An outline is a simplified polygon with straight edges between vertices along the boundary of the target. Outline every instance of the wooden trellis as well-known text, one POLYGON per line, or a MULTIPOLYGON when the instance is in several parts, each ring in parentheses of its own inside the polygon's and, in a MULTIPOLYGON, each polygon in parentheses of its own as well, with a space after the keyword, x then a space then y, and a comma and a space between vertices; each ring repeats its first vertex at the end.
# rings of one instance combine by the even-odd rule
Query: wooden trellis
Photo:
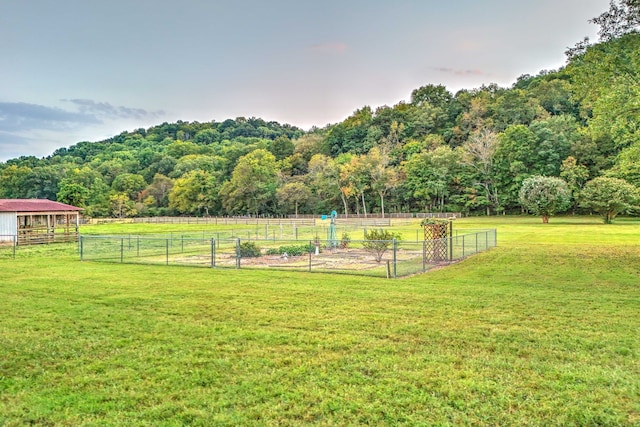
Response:
POLYGON ((427 262, 433 262, 448 261, 448 241, 450 226, 449 221, 438 221, 436 222, 423 223, 424 231, 424 257, 427 262))

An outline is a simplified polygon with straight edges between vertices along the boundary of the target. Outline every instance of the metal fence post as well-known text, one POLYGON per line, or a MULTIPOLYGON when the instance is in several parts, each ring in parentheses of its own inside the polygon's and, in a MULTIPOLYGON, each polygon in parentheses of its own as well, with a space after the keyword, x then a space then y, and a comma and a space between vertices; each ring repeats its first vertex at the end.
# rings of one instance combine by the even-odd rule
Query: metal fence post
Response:
POLYGON ((478 253, 478 234, 476 231, 475 236, 475 253, 478 253))
POLYGON ((393 240, 393 278, 397 278, 397 242, 395 238, 393 240))
MULTIPOLYGON (((80 260, 83 261, 83 246, 84 236, 80 236, 79 244, 80 250, 80 260)), ((15 249, 14 250, 14 258, 15 256, 15 249)), ((15 244, 14 247, 15 248, 15 244)))
POLYGON ((423 272, 427 271, 426 270, 426 257, 427 259, 426 252, 426 241, 423 241, 423 272))
MULTIPOLYGON (((453 228, 453 219, 449 219, 449 237, 450 241, 449 256, 450 260, 448 261, 453 261, 453 233, 454 235, 453 228)), ((458 242, 457 237, 457 229, 456 232, 456 243, 458 242)))
POLYGON ((241 268, 241 259, 240 242, 240 238, 237 238, 236 243, 236 268, 239 269, 241 268))
POLYGON ((166 239, 166 265, 170 264, 169 263, 169 239, 166 239))
POLYGON ((463 235, 462 238, 462 258, 466 257, 465 256, 465 245, 466 235, 463 235))
POLYGON ((121 238, 120 256, 121 263, 123 263, 123 258, 124 242, 124 238, 121 238))
POLYGON ((212 237, 211 240, 211 268, 215 268, 215 241, 212 237))

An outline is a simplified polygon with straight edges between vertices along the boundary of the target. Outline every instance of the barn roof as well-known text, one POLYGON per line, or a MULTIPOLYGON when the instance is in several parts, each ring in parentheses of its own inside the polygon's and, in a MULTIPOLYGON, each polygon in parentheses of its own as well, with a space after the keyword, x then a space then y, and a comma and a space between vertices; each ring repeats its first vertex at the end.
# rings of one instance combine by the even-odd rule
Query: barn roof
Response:
POLYGON ((79 211, 83 209, 74 206, 58 202, 51 201, 46 199, 0 199, 0 212, 35 212, 74 211, 79 211))

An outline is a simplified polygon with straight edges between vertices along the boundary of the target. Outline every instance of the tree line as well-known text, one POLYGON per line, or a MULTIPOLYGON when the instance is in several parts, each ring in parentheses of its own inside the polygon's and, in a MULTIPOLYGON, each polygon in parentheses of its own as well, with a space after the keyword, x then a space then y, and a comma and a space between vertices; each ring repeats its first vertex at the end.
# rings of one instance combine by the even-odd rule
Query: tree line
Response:
POLYGON ((450 211, 487 215, 532 210, 521 194, 525 180, 538 176, 560 178, 566 185, 570 196, 562 208, 576 212, 594 207, 579 199, 588 183, 599 178, 611 178, 637 188, 640 184, 640 5, 637 0, 612 1, 610 10, 591 20, 600 27, 600 39, 595 44, 586 39, 567 51, 567 63, 562 69, 520 76, 510 88, 491 84, 453 94, 441 85, 428 84, 412 91, 409 99, 375 109, 365 105, 341 122, 305 131, 290 125, 240 117, 219 122, 175 122, 123 133, 101 142, 82 142, 58 150, 46 158, 27 156, 0 163, 0 198, 47 198, 85 208, 86 216, 218 215, 278 215, 326 213, 334 209, 345 215, 405 211, 450 211))

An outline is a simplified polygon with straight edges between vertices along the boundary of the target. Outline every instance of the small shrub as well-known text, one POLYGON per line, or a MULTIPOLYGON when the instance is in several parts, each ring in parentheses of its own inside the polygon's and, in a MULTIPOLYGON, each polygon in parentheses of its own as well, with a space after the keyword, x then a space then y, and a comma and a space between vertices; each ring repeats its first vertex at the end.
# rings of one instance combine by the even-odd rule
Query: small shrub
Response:
POLYGON ((240 243, 240 256, 245 258, 256 257, 261 257, 261 249, 257 246, 255 242, 248 241, 240 243))
POLYGON ((373 253, 376 262, 380 263, 383 255, 391 247, 393 239, 399 240, 401 235, 387 230, 378 229, 380 230, 373 229, 366 233, 365 234, 365 241, 363 242, 363 246, 366 251, 373 253))
POLYGON ((347 249, 351 241, 350 235, 348 233, 344 232, 341 239, 340 246, 341 249, 347 249))
POLYGON ((309 244, 297 245, 292 245, 282 246, 278 248, 271 248, 267 250, 267 255, 280 255, 286 252, 290 256, 301 256, 310 253, 315 253, 315 245, 310 243, 309 244))

